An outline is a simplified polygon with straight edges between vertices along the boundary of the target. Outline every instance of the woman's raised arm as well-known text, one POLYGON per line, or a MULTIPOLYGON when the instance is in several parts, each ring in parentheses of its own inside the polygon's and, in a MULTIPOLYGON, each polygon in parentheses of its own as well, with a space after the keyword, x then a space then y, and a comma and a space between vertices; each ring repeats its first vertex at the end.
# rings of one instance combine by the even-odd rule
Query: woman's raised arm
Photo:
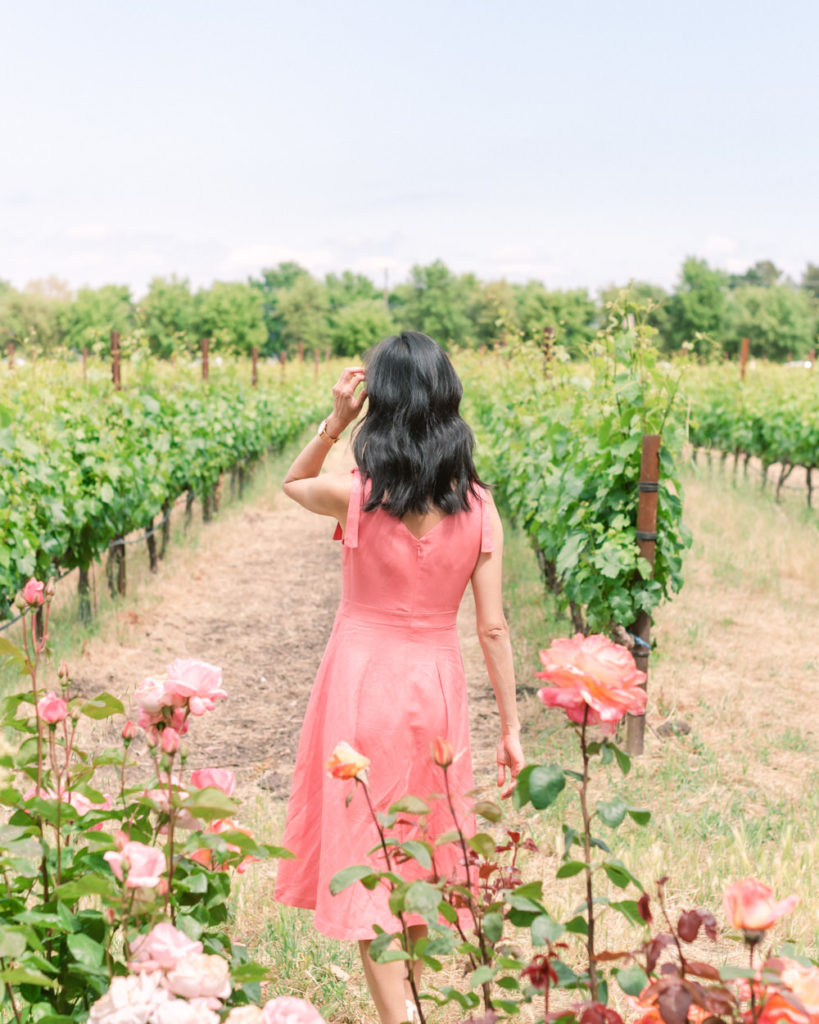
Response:
POLYGON ((315 435, 294 460, 285 476, 282 486, 287 495, 311 512, 336 517, 344 527, 350 492, 350 474, 331 474, 319 475, 329 450, 345 429, 359 414, 367 394, 363 386, 356 395, 356 389, 363 384, 365 373, 363 366, 345 368, 333 390, 333 410, 324 423, 322 432, 315 435))

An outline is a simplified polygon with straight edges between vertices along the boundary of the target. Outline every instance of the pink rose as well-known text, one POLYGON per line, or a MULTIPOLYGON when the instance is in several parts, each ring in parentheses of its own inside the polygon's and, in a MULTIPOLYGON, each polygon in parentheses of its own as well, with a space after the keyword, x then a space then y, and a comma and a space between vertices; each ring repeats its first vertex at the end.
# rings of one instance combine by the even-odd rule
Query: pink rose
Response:
POLYGON ((140 710, 150 716, 160 714, 165 706, 171 702, 166 699, 165 679, 148 677, 140 684, 135 693, 135 700, 140 710))
POLYGON ((154 1019, 154 1015, 162 1005, 170 1000, 170 994, 162 985, 162 977, 158 974, 146 974, 114 977, 107 993, 92 1005, 87 1024, 141 1024, 154 1019))
POLYGON ((226 698, 227 694, 221 688, 222 675, 221 668, 193 659, 177 659, 169 666, 165 689, 167 695, 187 700, 192 714, 199 716, 214 708, 214 700, 226 698))
POLYGON ((214 1010, 209 1008, 206 1000, 194 1000, 190 1002, 183 999, 173 999, 159 1007, 151 1019, 151 1024, 220 1024, 220 1017, 214 1010))
POLYGON ((139 936, 132 945, 132 963, 128 965, 135 971, 173 970, 184 956, 192 953, 199 954, 203 953, 203 944, 189 938, 186 934, 167 922, 161 922, 153 927, 150 932, 139 936))
POLYGON ((191 952, 184 955, 167 974, 165 980, 166 987, 175 994, 187 998, 198 998, 212 1000, 222 1000, 228 997, 231 991, 228 962, 222 956, 191 952))
POLYGON ((225 1020, 223 1024, 264 1024, 263 1012, 261 1008, 253 1005, 232 1008, 225 1020))
POLYGON ((191 785, 197 789, 210 788, 217 788, 228 796, 232 798, 236 785, 235 773, 227 769, 199 769, 191 772, 189 780, 191 785))
POLYGON ((122 731, 122 738, 127 741, 132 740, 136 735, 137 727, 133 721, 129 720, 124 724, 122 731))
POLYGON ((793 909, 798 901, 798 897, 793 895, 782 901, 775 901, 772 889, 755 879, 749 878, 730 884, 724 892, 723 903, 726 918, 733 927, 751 932, 763 931, 771 927, 778 918, 793 909))
POLYGON ((44 583, 33 578, 30 578, 23 587, 22 594, 23 600, 31 607, 38 607, 43 605, 44 601, 44 583))
POLYGON ((178 732, 170 726, 166 726, 162 731, 161 736, 161 748, 167 754, 173 754, 179 749, 180 743, 180 737, 178 732))
POLYGON ((298 998, 287 996, 281 996, 267 1002, 262 1010, 264 1024, 325 1024, 324 1020, 314 1006, 298 998))
POLYGON ((125 878, 126 888, 155 888, 160 885, 166 864, 163 852, 153 847, 134 841, 128 841, 120 852, 110 850, 104 854, 104 858, 109 864, 116 877, 121 881, 125 878))
POLYGON ((48 692, 45 696, 40 699, 37 704, 37 708, 40 718, 49 724, 55 724, 65 719, 67 714, 67 705, 65 700, 53 692, 48 692))
POLYGON ((601 725, 606 732, 613 732, 615 724, 627 713, 639 714, 645 711, 646 692, 640 685, 645 682, 646 674, 638 670, 630 652, 601 634, 585 637, 579 633, 570 639, 563 638, 554 640, 548 649, 539 653, 544 670, 535 674, 552 684, 539 690, 537 696, 545 706, 563 708, 571 722, 579 724, 601 725))

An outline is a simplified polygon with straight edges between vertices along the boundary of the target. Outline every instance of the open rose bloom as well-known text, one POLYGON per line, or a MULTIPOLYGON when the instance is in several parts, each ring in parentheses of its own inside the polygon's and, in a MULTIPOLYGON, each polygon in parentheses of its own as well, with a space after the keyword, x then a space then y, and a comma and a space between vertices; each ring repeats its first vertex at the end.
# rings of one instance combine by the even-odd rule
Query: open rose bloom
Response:
POLYGON ((551 684, 538 691, 538 697, 545 706, 562 708, 573 723, 602 726, 604 732, 613 733, 615 725, 628 713, 641 714, 646 708, 646 691, 641 688, 647 676, 637 669, 631 652, 599 633, 585 637, 579 633, 570 639, 555 639, 548 649, 540 652, 543 670, 535 675, 551 684))
POLYGON ((369 759, 357 751, 349 744, 345 742, 340 742, 336 746, 326 764, 326 768, 329 774, 334 778, 342 780, 357 778, 362 782, 366 782, 366 770, 370 763, 369 759))
POLYGON ((723 903, 726 919, 732 927, 748 932, 761 932, 771 927, 778 918, 792 910, 798 901, 798 897, 794 895, 780 901, 775 900, 772 890, 761 882, 751 877, 731 884, 726 889, 723 896, 723 903))
POLYGON ((44 583, 33 578, 30 578, 23 587, 22 594, 23 600, 31 607, 39 607, 43 605, 45 600, 44 591, 44 583))
POLYGON ((188 719, 190 715, 199 716, 214 709, 216 700, 224 699, 227 695, 221 686, 222 676, 221 668, 193 659, 177 659, 168 668, 165 675, 145 678, 136 691, 135 700, 140 712, 137 725, 146 730, 149 743, 162 746, 166 753, 174 753, 178 747, 178 739, 188 731, 188 719), (164 737, 163 732, 174 730, 179 736, 164 737))

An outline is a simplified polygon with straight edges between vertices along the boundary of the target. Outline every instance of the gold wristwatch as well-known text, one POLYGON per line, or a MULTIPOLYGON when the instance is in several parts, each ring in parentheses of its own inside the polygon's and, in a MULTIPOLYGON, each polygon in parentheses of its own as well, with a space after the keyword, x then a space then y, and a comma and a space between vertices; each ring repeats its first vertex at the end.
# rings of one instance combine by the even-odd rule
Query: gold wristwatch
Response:
POLYGON ((332 436, 327 430, 327 424, 328 420, 325 418, 319 426, 317 435, 320 439, 333 445, 339 440, 339 436, 332 436))

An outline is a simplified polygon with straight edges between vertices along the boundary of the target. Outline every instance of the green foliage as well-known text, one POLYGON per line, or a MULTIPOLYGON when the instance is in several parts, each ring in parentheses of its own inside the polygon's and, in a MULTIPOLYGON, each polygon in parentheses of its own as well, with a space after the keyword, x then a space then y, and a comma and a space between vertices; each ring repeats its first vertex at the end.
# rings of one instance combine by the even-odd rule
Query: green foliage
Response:
POLYGON ((469 283, 464 286, 442 261, 437 260, 427 266, 415 265, 411 271, 409 283, 397 286, 390 298, 390 306, 401 329, 419 330, 434 338, 443 348, 466 345, 470 335, 471 324, 465 309, 464 292, 470 290, 469 283))
POLYGON ((776 361, 804 358, 815 343, 816 319, 809 295, 788 285, 772 283, 768 285, 742 285, 731 290, 726 321, 727 335, 725 343, 725 351, 734 354, 739 350, 740 341, 744 336, 749 338, 751 355, 776 361))
POLYGON ((59 343, 61 336, 59 321, 60 313, 67 302, 36 291, 28 290, 20 292, 10 287, 0 291, 0 344, 4 347, 10 340, 16 347, 39 354, 52 352, 59 343))
POLYGON ((135 327, 135 310, 128 286, 107 285, 97 289, 85 288, 79 290, 74 301, 60 308, 58 318, 65 344, 77 352, 86 347, 97 355, 109 351, 111 331, 116 331, 125 336, 135 327))
POLYGON ((382 339, 394 333, 395 326, 390 313, 385 309, 382 299, 369 299, 363 298, 341 307, 337 312, 331 315, 330 337, 334 354, 347 357, 357 357, 382 339))
POLYGON ((196 304, 187 279, 179 279, 175 275, 168 279, 156 277, 151 280, 148 291, 139 304, 137 312, 140 325, 143 329, 152 354, 164 358, 168 357, 180 351, 198 351, 199 339, 196 334, 197 316, 196 304))
POLYGON ((519 325, 525 339, 539 341, 543 336, 544 329, 551 328, 555 331, 554 342, 577 354, 593 338, 599 318, 598 309, 585 289, 565 291, 549 291, 540 282, 531 281, 524 286, 516 289, 517 314, 519 325))
POLYGON ((323 353, 327 346, 327 327, 328 297, 324 286, 309 275, 299 275, 290 286, 279 291, 277 295, 277 309, 281 322, 281 337, 286 350, 291 353, 296 350, 299 344, 303 345, 306 351, 323 353))
POLYGON ((589 361, 581 366, 553 361, 545 368, 540 351, 517 348, 509 361, 463 365, 466 388, 477 421, 481 473, 494 487, 495 499, 532 538, 546 581, 563 607, 570 609, 575 629, 602 631, 617 623, 630 626, 641 612, 649 612, 682 585, 682 557, 690 538, 681 521, 682 509, 673 461, 681 445, 679 374, 658 361, 651 328, 637 319, 644 310, 624 297, 611 309, 608 321, 589 350, 589 361), (653 575, 640 557, 635 537, 642 434, 662 433, 657 541, 653 575), (635 318, 635 328, 629 327, 629 316, 635 318))
POLYGON ((711 355, 702 350, 702 338, 722 340, 727 319, 727 274, 711 268, 705 260, 690 258, 683 263, 679 285, 668 304, 669 329, 668 344, 672 350, 680 349, 685 343, 689 344, 698 355, 711 355))
POLYGON ((212 338, 212 348, 234 354, 249 355, 253 347, 259 347, 264 343, 267 333, 263 324, 264 301, 258 290, 250 285, 239 282, 216 282, 209 290, 201 291, 196 295, 197 311, 196 327, 200 337, 212 338))

